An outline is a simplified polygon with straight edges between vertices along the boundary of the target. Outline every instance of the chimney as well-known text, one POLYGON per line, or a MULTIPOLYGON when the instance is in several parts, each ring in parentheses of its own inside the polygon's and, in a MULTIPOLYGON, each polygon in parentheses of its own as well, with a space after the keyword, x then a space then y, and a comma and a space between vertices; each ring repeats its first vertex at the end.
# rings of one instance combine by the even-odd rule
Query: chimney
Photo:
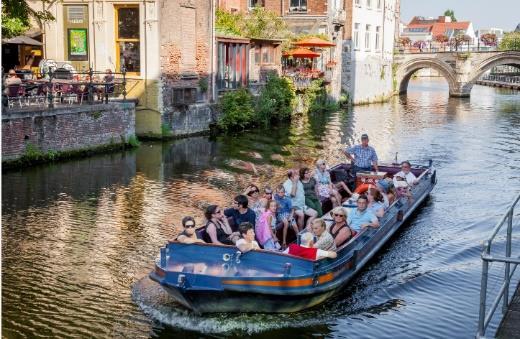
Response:
POLYGON ((443 23, 447 23, 452 22, 450 16, 439 16, 438 18, 438 22, 443 23))

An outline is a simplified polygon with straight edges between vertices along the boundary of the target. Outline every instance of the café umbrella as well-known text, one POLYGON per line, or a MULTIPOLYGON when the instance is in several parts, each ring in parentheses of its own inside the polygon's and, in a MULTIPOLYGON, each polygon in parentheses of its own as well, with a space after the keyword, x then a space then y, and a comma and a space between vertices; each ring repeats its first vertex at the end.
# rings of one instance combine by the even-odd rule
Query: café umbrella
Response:
POLYGON ((297 49, 292 49, 285 52, 283 54, 284 57, 303 58, 316 58, 320 56, 320 54, 312 51, 306 48, 295 48, 297 49))
POLYGON ((333 47, 336 45, 333 43, 317 37, 309 37, 311 38, 306 38, 301 40, 294 43, 294 45, 302 47, 333 47))

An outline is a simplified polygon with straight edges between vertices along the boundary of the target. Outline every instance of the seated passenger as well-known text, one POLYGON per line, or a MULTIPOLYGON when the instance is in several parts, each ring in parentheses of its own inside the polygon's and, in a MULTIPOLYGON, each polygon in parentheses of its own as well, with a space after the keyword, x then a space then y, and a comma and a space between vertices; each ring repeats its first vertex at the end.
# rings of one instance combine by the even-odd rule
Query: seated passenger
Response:
POLYGON ((280 249, 280 245, 276 236, 276 231, 277 221, 276 216, 278 205, 274 199, 269 202, 268 208, 264 211, 260 217, 258 222, 255 228, 258 240, 265 250, 276 250, 280 249))
POLYGON ((376 216, 371 212, 367 208, 368 203, 366 195, 360 195, 357 200, 357 208, 352 212, 348 216, 347 221, 350 228, 356 232, 360 232, 362 228, 367 227, 372 227, 376 228, 379 227, 379 222, 376 216))
POLYGON ((292 222, 293 218, 293 211, 291 199, 286 195, 285 189, 283 185, 279 185, 277 188, 276 194, 274 198, 278 205, 277 212, 277 223, 283 223, 283 231, 282 248, 285 249, 287 245, 286 244, 287 232, 289 225, 291 225, 296 235, 299 232, 298 227, 295 223, 292 222))
POLYGON ((410 186, 417 185, 418 181, 416 177, 411 171, 411 165, 409 161, 403 161, 401 164, 401 171, 394 175, 394 185, 397 189, 398 185, 398 178, 403 178, 408 184, 410 186))
POLYGON ((263 198, 269 201, 273 199, 273 192, 270 186, 268 185, 264 187, 264 193, 263 198))
POLYGON ((184 230, 177 236, 176 241, 187 244, 198 243, 204 243, 204 241, 197 236, 199 235, 195 232, 196 224, 194 218, 190 216, 187 216, 182 219, 182 223, 184 230))
POLYGON ((310 225, 312 221, 317 217, 317 211, 305 205, 305 194, 303 185, 300 180, 300 176, 298 171, 294 170, 290 170, 286 173, 288 178, 283 184, 287 196, 291 197, 291 201, 294 215, 298 225, 299 229, 303 229, 306 214, 309 217, 307 221, 308 230, 310 229, 310 225))
POLYGON ((236 243, 236 245, 240 251, 244 253, 252 250, 256 250, 260 249, 259 245, 255 240, 255 233, 253 229, 253 225, 248 222, 244 222, 239 225, 239 232, 241 237, 236 243))
POLYGON ((385 209, 389 207, 390 203, 389 196, 390 182, 385 179, 381 179, 376 182, 376 187, 382 195, 383 197, 383 201, 384 207, 385 209))
POLYGON ((336 245, 334 239, 328 231, 327 231, 325 222, 321 219, 315 219, 312 224, 312 231, 314 235, 315 235, 317 239, 313 246, 315 248, 327 251, 336 251, 336 245))
POLYGON ((287 253, 296 256, 308 259, 314 260, 318 260, 324 258, 337 258, 337 253, 333 251, 325 251, 317 248, 313 248, 313 233, 307 232, 301 235, 301 245, 291 243, 288 248, 284 253, 287 253))
POLYGON ((261 214, 265 211, 268 200, 260 196, 260 191, 258 187, 254 184, 250 184, 243 193, 246 195, 249 201, 248 206, 255 212, 256 216, 256 221, 257 223, 261 214))
POLYGON ((331 212, 333 216, 334 220, 329 229, 330 234, 334 240, 336 247, 340 247, 341 246, 353 237, 353 233, 351 229, 347 223, 347 214, 346 210, 342 207, 335 207, 331 212))
MULTIPOLYGON (((315 179, 317 182, 317 187, 318 193, 320 200, 324 200, 330 198, 334 208, 341 205, 342 199, 341 195, 335 188, 331 180, 330 173, 326 167, 326 162, 320 158, 316 163, 315 179)), ((347 192, 351 191, 347 187, 347 192)))
POLYGON ((228 208, 224 210, 224 215, 227 217, 232 217, 235 225, 237 226, 244 222, 250 222, 254 226, 256 223, 256 215, 254 211, 248 207, 248 198, 244 195, 237 195, 234 199, 232 208, 228 208))
POLYGON ((313 176, 309 168, 304 167, 299 170, 300 174, 301 181, 303 185, 305 196, 305 204, 311 208, 317 211, 317 216, 320 217, 323 215, 320 199, 318 197, 318 189, 317 191, 318 186, 316 180, 313 176))
POLYGON ((215 244, 226 245, 233 245, 238 240, 239 236, 238 232, 233 232, 228 222, 227 218, 223 215, 222 210, 216 205, 211 205, 207 207, 205 212, 205 216, 207 220, 206 227, 206 231, 211 240, 211 243, 215 244))
POLYGON ((369 188, 367 191, 367 198, 368 202, 367 206, 367 210, 371 212, 377 216, 379 218, 383 217, 384 213, 385 213, 384 209, 385 209, 383 196, 380 191, 375 188, 369 188))

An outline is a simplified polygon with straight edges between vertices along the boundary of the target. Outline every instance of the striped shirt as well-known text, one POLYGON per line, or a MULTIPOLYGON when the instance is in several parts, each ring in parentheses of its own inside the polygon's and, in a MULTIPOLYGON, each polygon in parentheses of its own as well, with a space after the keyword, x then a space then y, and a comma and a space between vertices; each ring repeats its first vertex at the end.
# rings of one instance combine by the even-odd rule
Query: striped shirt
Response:
POLYGON ((366 168, 367 167, 371 167, 373 162, 377 162, 378 160, 376 152, 374 148, 370 146, 364 147, 361 145, 356 145, 352 147, 346 149, 348 154, 354 155, 354 166, 366 168))

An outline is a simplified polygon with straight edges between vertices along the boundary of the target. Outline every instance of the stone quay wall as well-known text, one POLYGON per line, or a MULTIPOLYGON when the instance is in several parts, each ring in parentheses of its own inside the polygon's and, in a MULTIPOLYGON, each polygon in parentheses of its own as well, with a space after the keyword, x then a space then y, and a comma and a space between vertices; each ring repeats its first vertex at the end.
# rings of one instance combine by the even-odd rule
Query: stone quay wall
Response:
POLYGON ((135 102, 130 100, 125 102, 111 102, 107 104, 100 104, 62 107, 51 109, 32 110, 25 109, 2 112, 2 163, 20 159, 29 152, 38 152, 42 154, 52 153, 77 152, 118 145, 127 143, 130 137, 135 136, 135 102))

